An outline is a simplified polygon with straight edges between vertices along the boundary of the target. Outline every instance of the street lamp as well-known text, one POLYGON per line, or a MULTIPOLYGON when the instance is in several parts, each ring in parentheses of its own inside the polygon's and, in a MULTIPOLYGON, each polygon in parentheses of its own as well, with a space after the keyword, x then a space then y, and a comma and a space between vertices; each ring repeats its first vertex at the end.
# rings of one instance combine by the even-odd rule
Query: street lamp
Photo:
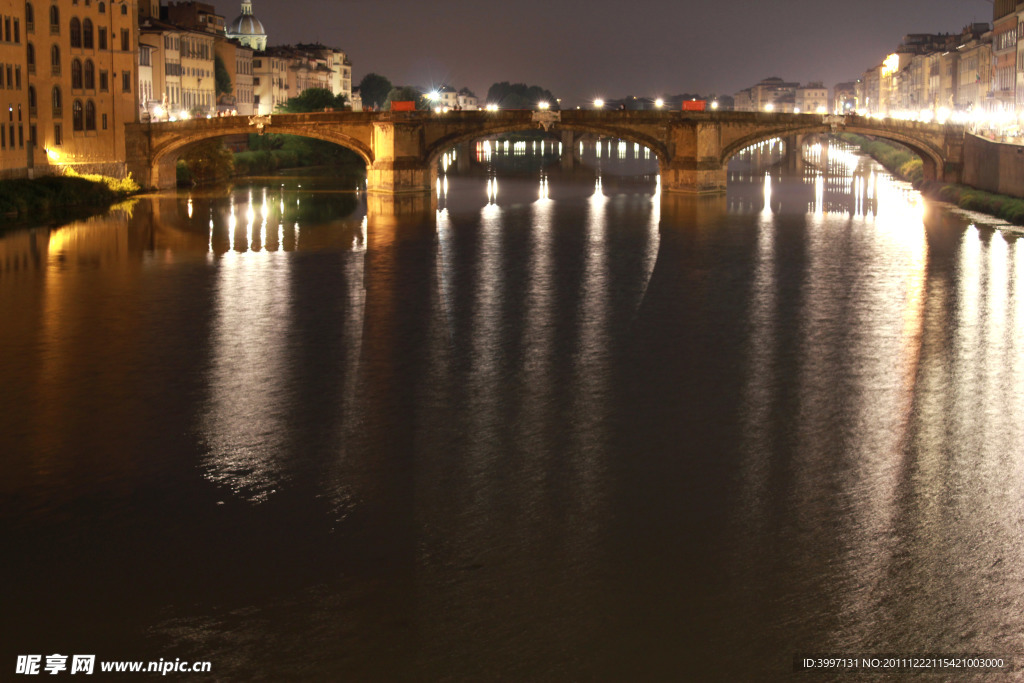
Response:
POLYGON ((597 108, 602 108, 605 104, 603 99, 599 98, 598 98, 594 100, 594 106, 597 108))
POLYGON ((659 99, 656 99, 654 105, 658 108, 662 108, 664 105, 664 101, 662 98, 657 98, 659 99))
POLYGON ((545 110, 549 109, 550 105, 547 101, 540 101, 537 105, 539 109, 544 110, 545 110))

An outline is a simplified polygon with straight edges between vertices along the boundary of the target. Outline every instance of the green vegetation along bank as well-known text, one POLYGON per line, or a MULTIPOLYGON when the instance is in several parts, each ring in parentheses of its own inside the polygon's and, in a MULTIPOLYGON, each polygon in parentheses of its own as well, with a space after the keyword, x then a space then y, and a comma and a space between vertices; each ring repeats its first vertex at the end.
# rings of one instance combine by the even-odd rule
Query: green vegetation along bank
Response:
POLYGON ((14 179, 0 181, 0 229, 74 220, 105 211, 113 205, 138 192, 140 188, 131 177, 119 179, 96 175, 80 175, 68 170, 64 176, 46 176, 35 179, 14 179))
POLYGON ((995 216, 1015 225, 1024 225, 1024 200, 1004 195, 993 194, 967 186, 936 181, 928 181, 923 179, 923 164, 920 158, 908 149, 900 145, 851 134, 838 134, 840 139, 859 148, 861 152, 869 155, 897 177, 909 182, 926 197, 953 204, 963 209, 995 216))

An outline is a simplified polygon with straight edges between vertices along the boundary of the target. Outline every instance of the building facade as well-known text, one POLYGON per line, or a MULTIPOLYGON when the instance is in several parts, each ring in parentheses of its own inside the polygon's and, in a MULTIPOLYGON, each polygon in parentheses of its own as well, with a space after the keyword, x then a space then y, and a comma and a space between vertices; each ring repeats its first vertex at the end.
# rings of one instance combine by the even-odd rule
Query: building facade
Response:
POLYGON ((109 2, 102 0, 51 0, 45 3, 29 1, 25 5, 25 65, 29 114, 27 137, 33 143, 31 167, 38 170, 47 167, 71 167, 83 171, 119 176, 124 172, 125 147, 124 124, 139 120, 137 104, 138 70, 138 5, 132 0, 109 2))
POLYGON ((28 95, 29 87, 25 53, 27 41, 26 6, 24 0, 0 0, 0 178, 13 177, 27 177, 33 161, 29 125, 30 116, 28 95))

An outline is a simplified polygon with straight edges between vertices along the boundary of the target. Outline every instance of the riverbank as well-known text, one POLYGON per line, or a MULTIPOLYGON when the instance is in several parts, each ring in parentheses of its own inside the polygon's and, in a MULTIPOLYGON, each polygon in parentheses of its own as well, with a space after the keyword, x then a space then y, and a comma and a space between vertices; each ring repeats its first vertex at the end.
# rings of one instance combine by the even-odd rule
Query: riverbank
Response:
POLYGON ((861 152, 873 158, 897 177, 913 184, 925 197, 955 205, 962 209, 986 214, 1002 219, 1014 225, 1024 226, 1024 200, 1013 197, 986 192, 964 185, 924 180, 922 161, 910 150, 899 145, 852 134, 837 134, 838 138, 859 148, 861 152))
POLYGON ((13 179, 0 181, 0 231, 11 228, 67 222, 100 213, 138 192, 140 188, 131 177, 120 179, 94 175, 79 175, 71 172, 61 176, 46 176, 34 179, 13 179))

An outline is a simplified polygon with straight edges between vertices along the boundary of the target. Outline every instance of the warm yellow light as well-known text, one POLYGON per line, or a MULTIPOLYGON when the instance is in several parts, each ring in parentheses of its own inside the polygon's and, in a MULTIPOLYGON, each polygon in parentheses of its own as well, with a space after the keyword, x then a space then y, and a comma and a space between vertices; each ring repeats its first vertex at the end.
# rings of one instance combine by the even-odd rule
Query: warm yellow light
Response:
POLYGON ((774 111, 774 107, 773 103, 767 103, 765 106, 765 111, 770 112, 774 111))
POLYGON ((889 55, 883 63, 882 68, 882 75, 888 75, 897 71, 899 67, 899 58, 898 54, 894 53, 889 55))
POLYGON ((816 110, 816 114, 823 115, 827 113, 826 107, 822 106, 818 106, 816 110))
POLYGON ((550 105, 547 101, 542 101, 538 103, 538 108, 542 110, 544 110, 549 109, 550 105))
POLYGON ((604 106, 604 100, 600 98, 594 100, 594 106, 598 108, 600 108, 604 106))
POLYGON ((60 153, 56 150, 48 147, 45 148, 48 159, 53 162, 56 162, 60 160, 60 153))
POLYGON ((659 98, 655 100, 655 106, 659 108, 663 107, 664 105, 664 100, 660 98, 659 98))
POLYGON ((713 101, 712 100, 711 107, 713 110, 717 110, 719 106, 719 104, 717 100, 713 101))
POLYGON ((162 106, 158 105, 153 109, 153 116, 158 119, 164 117, 166 113, 165 109, 162 106))
POLYGON ((799 107, 794 107, 794 113, 797 114, 801 113, 801 111, 799 107))

